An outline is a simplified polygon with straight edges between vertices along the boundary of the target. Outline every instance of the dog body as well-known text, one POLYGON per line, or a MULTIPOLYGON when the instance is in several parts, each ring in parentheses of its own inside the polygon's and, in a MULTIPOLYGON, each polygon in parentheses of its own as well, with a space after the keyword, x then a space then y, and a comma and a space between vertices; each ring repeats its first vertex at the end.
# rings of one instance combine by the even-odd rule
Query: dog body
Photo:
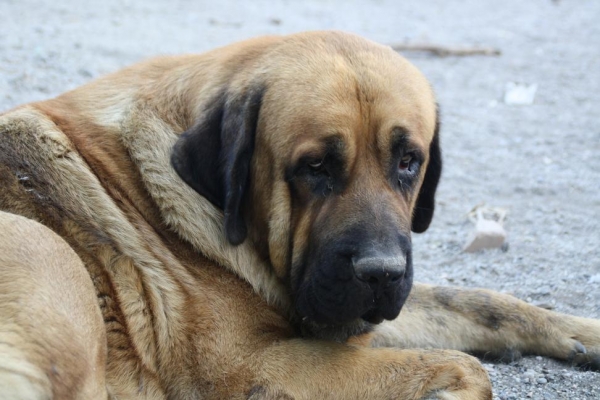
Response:
POLYGON ((0 213, 0 354, 4 354, 0 385, 12 388, 14 397, 101 398, 319 398, 418 399, 435 390, 444 399, 486 399, 492 396, 486 373, 475 358, 453 350, 413 350, 424 347, 479 352, 530 352, 585 363, 600 361, 600 322, 541 310, 508 296, 488 291, 430 287, 412 283, 410 232, 426 230, 433 213, 433 198, 441 167, 435 100, 427 81, 413 66, 390 49, 350 35, 334 32, 315 32, 282 37, 271 37, 242 42, 198 56, 166 57, 145 62, 103 78, 51 100, 18 107, 0 117, 0 209, 12 214, 0 213))

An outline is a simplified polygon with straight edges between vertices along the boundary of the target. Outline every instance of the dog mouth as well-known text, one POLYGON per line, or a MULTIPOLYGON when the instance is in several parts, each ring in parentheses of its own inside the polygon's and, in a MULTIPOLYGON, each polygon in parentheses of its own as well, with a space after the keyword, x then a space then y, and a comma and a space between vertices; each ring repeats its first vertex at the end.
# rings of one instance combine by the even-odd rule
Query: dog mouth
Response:
POLYGON ((344 343, 351 337, 365 334, 373 330, 375 326, 390 318, 386 318, 382 312, 376 306, 358 316, 341 320, 322 314, 323 309, 315 310, 315 305, 311 304, 312 311, 302 317, 302 313, 298 312, 297 315, 300 320, 299 326, 302 336, 322 340, 333 341, 344 343))
POLYGON ((370 310, 361 316, 361 319, 371 324, 379 324, 384 321, 385 318, 375 309, 370 310))
POLYGON ((344 343, 351 337, 365 334, 373 330, 375 326, 381 323, 386 319, 379 310, 373 308, 362 314, 362 316, 340 322, 332 321, 321 316, 316 318, 314 316, 303 316, 299 313, 296 314, 299 321, 299 326, 302 336, 322 340, 344 343))
POLYGON ((392 320, 398 316, 412 285, 410 280, 402 285, 395 286, 380 296, 376 296, 367 285, 360 281, 352 281, 334 282, 324 286, 322 282, 308 281, 298 290, 295 302, 296 315, 300 318, 302 333, 308 336, 339 341, 343 338, 368 332, 373 326, 381 323, 385 320, 392 320))
POLYGON ((300 332, 303 337, 328 341, 333 341, 341 343, 345 343, 350 337, 357 336, 370 332, 374 329, 374 324, 360 318, 341 324, 332 324, 320 323, 306 317, 301 319, 299 326, 300 332))

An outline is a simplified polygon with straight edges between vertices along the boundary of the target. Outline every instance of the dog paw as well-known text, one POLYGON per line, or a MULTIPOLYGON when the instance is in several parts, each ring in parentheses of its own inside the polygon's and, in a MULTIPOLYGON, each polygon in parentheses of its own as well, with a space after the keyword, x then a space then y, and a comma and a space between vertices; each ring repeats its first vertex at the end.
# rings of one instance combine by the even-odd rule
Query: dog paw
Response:
POLYGON ((568 361, 584 370, 596 371, 600 372, 600 352, 596 346, 591 350, 589 352, 585 345, 575 339, 575 344, 573 349, 567 360, 568 361))
POLYGON ((449 351, 444 351, 443 356, 437 363, 437 368, 435 376, 429 380, 430 390, 425 399, 454 400, 492 400, 492 395, 491 384, 486 370, 477 359, 464 353, 449 351))
POLYGON ((600 371, 600 320, 566 316, 562 316, 559 323, 554 326, 560 327, 558 336, 560 345, 558 353, 555 357, 566 361, 585 370, 600 371))

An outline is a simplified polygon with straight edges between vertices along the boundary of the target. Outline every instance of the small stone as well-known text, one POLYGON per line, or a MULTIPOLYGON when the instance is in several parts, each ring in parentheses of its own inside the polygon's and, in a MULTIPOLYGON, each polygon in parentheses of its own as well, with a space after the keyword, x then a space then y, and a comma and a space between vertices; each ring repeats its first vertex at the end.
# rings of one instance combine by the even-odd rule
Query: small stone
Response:
POLYGON ((600 274, 594 274, 588 278, 588 282, 593 284, 596 283, 600 283, 600 274))
POLYGON ((533 378, 537 375, 535 371, 532 369, 527 369, 523 374, 524 377, 532 379, 533 378))
POLYGON ((540 302, 538 303, 534 303, 535 306, 549 310, 551 310, 555 309, 555 305, 551 303, 545 302, 540 302))
POLYGON ((492 364, 483 364, 484 368, 489 372, 491 372, 495 370, 495 366, 492 364))
POLYGON ((535 293, 539 295, 547 295, 551 294, 552 289, 549 286, 545 285, 546 286, 542 286, 535 290, 534 294, 535 293))
POLYGON ((548 382, 547 379, 543 378, 538 378, 537 381, 538 384, 546 384, 548 382))
POLYGON ((78 74, 85 78, 89 78, 93 77, 93 74, 88 69, 84 68, 80 68, 77 72, 78 72, 78 74))

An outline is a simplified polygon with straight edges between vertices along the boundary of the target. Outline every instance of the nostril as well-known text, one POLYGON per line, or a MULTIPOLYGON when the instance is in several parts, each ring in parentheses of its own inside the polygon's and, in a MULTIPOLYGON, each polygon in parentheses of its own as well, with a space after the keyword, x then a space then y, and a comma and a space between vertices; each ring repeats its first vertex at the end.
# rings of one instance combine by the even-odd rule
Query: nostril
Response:
POLYGON ((385 271, 384 275, 384 279, 385 283, 389 283, 394 284, 400 281, 404 276, 405 270, 403 269, 397 269, 393 270, 385 271))
POLYGON ((371 285, 376 285, 379 281, 375 276, 371 276, 365 281, 371 285))
POLYGON ((401 280, 404 276, 404 270, 402 273, 395 275, 391 276, 390 281, 391 283, 395 283, 401 280))
POLYGON ((404 270, 399 269, 397 270, 388 270, 379 268, 369 269, 364 269, 361 271, 357 271, 356 275, 358 279, 368 284, 375 289, 387 287, 391 284, 396 284, 403 278, 404 274, 404 270))

